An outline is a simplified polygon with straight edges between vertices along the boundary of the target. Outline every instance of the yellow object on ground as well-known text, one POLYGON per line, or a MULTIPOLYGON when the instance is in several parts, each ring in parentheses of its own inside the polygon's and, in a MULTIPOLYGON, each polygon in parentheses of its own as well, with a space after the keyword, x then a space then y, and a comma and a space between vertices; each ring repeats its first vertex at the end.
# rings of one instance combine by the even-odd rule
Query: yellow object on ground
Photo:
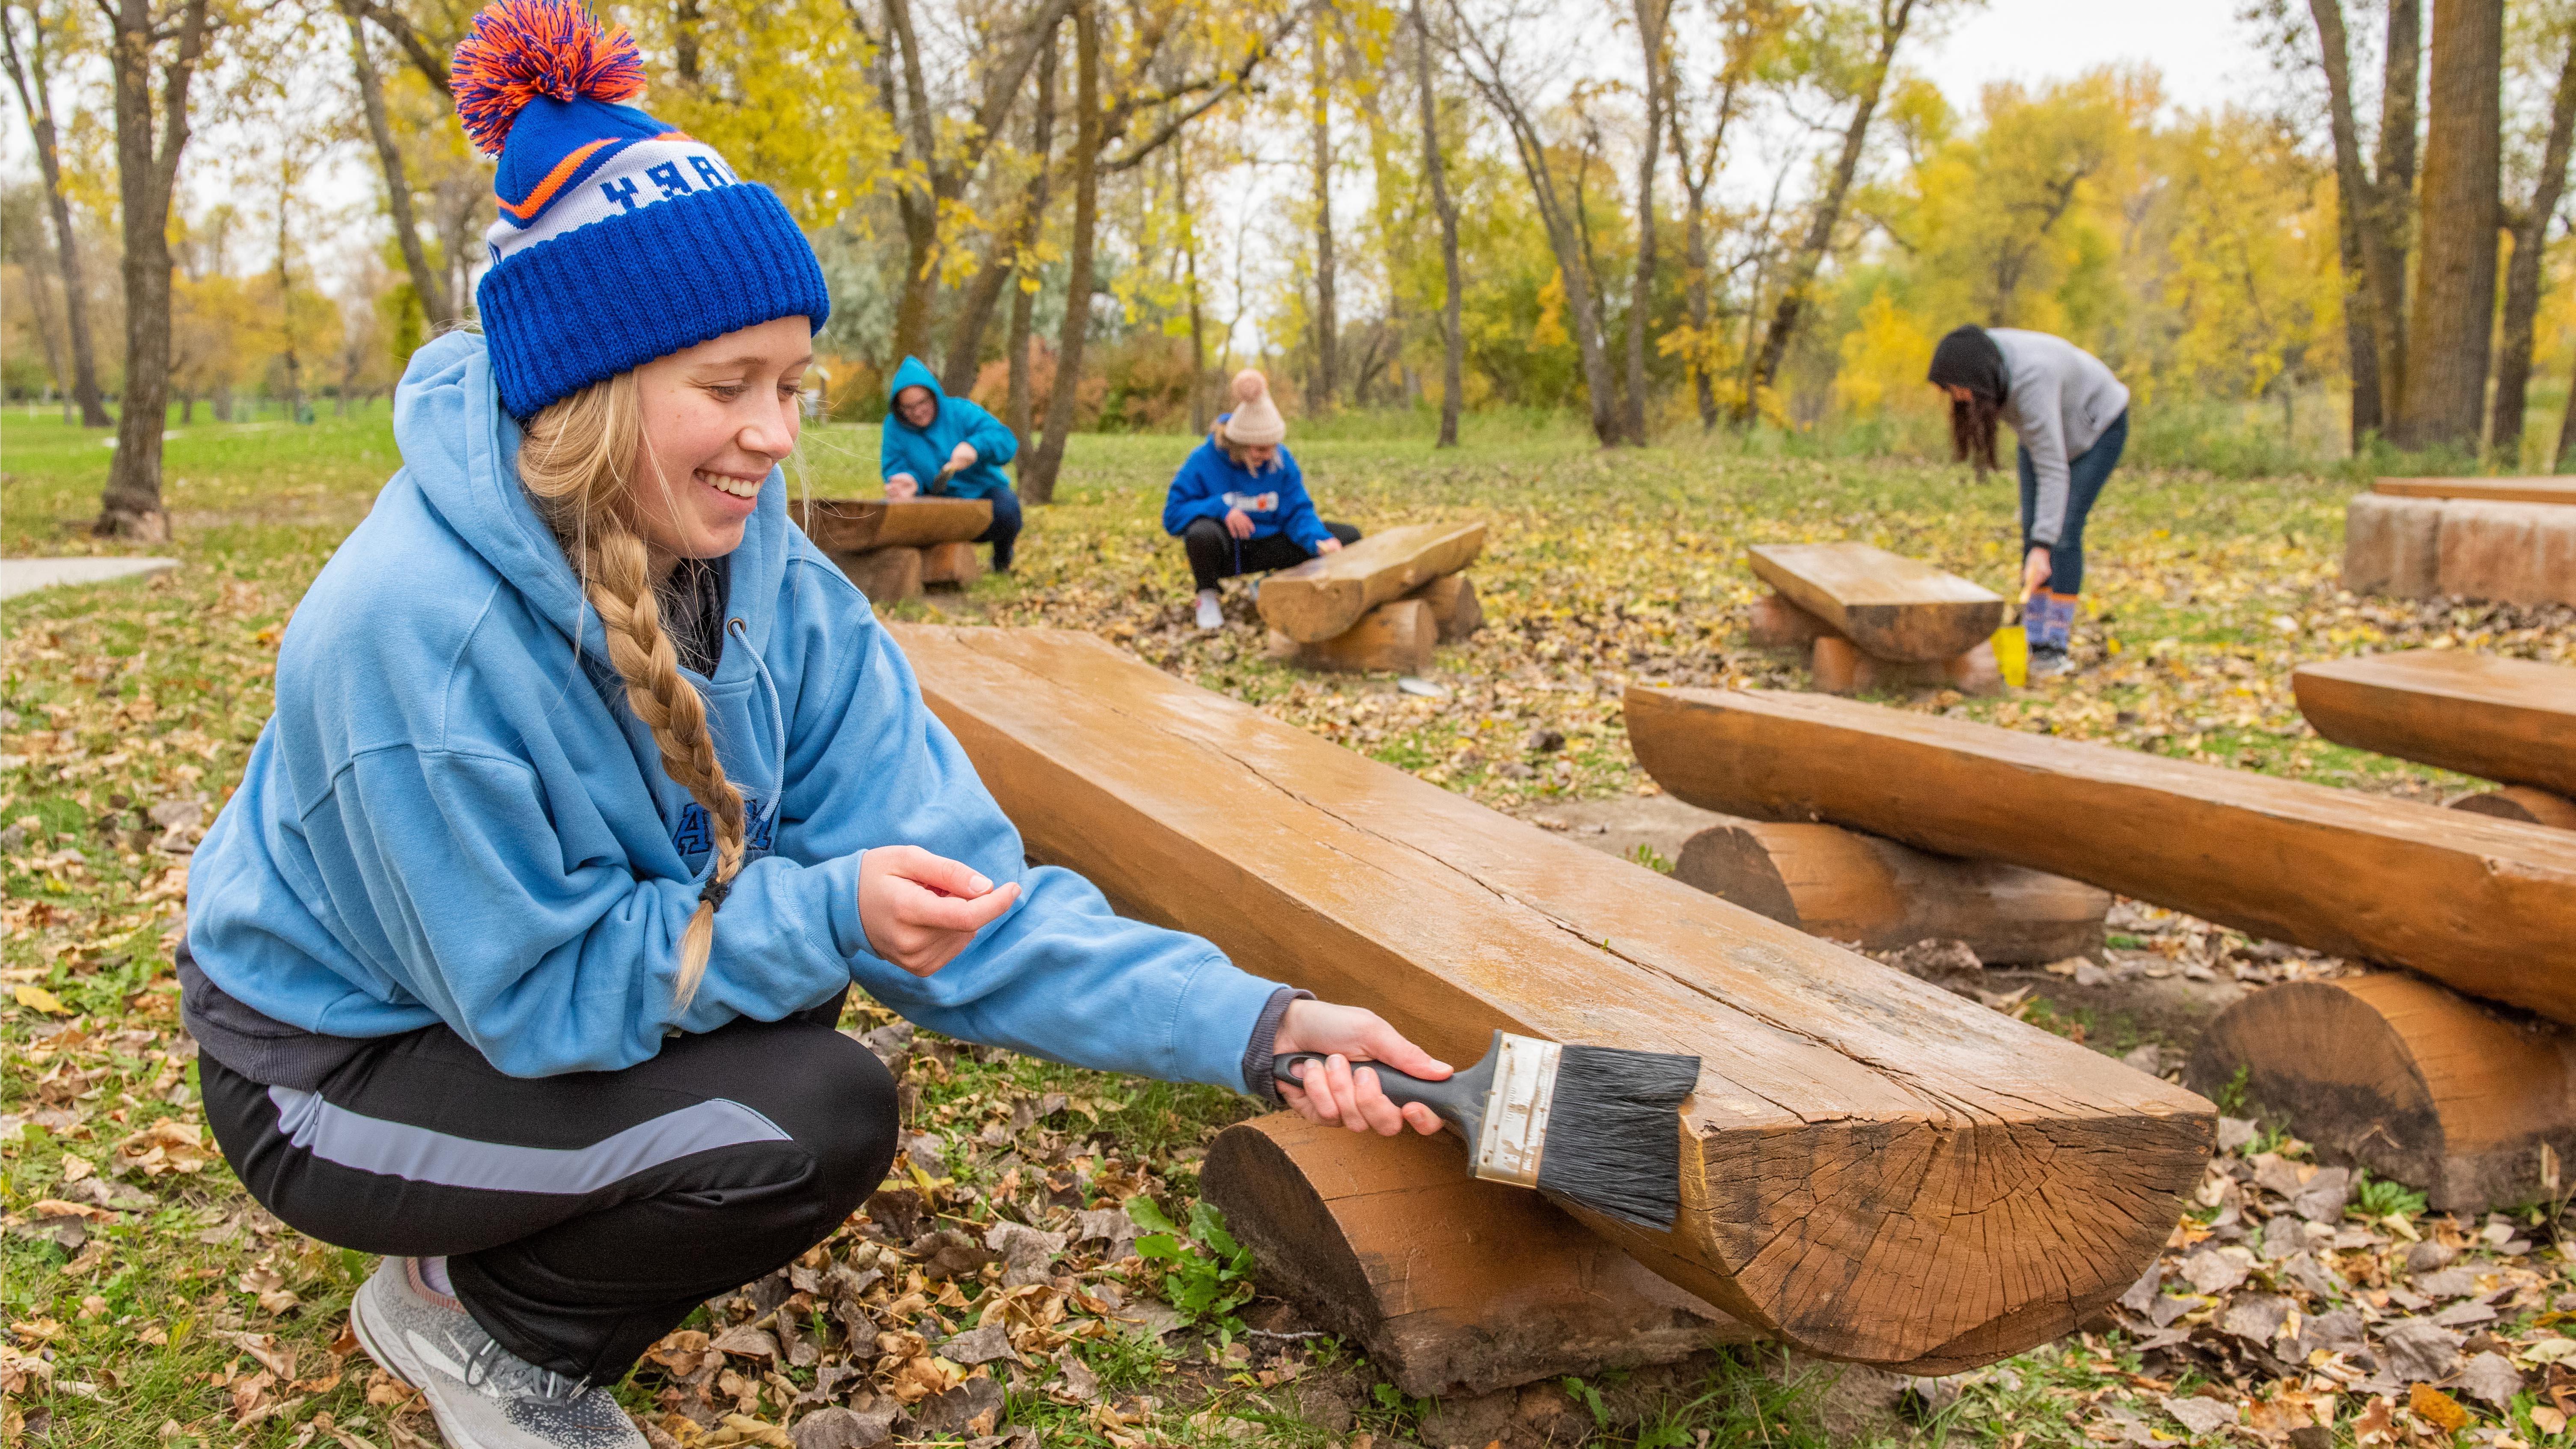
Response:
POLYGON ((2022 626, 2016 622, 1996 630, 1989 638, 1998 669, 2006 685, 2017 690, 2027 686, 2029 657, 2027 636, 2022 626))

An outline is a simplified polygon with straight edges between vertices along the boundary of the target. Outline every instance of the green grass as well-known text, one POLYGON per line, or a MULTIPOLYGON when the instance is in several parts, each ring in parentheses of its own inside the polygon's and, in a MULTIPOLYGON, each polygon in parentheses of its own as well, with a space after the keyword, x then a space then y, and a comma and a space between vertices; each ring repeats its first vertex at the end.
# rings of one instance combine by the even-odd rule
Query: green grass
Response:
MULTIPOLYGON (((1266 659, 1243 588, 1228 590, 1229 629, 1196 632, 1179 548, 1157 526, 1164 484, 1192 440, 1168 435, 1074 439, 1057 505, 1032 509, 1019 572, 896 613, 1077 627, 1355 749, 1507 810, 1651 788, 1626 747, 1617 694, 1630 681, 1801 687, 1800 663, 1745 647, 1742 610, 1761 592, 1741 564, 1749 543, 1862 538, 2005 588, 2016 554, 2009 485, 1923 464, 1798 456, 1677 435, 1660 447, 1605 455, 1558 421, 1471 419, 1468 448, 1437 453, 1419 425, 1346 417, 1293 440, 1325 515, 1375 529, 1406 521, 1479 517, 1492 531, 1474 575, 1489 621, 1482 635, 1439 652, 1445 701, 1397 694, 1387 678, 1308 677, 1266 659), (1561 732, 1562 750, 1527 753, 1532 730, 1561 732)), ((151 807, 198 796, 219 807, 268 713, 277 636, 307 583, 399 464, 382 405, 341 420, 174 425, 166 457, 179 570, 150 579, 9 600, 0 648, 0 1044, 10 1053, 0 1110, 28 1123, 0 1148, 0 1207, 19 1215, 156 1121, 197 1121, 167 958, 184 899, 184 861, 155 850, 151 807)), ((2328 745, 2300 727, 2286 679, 2296 661, 2370 647, 2439 643, 2566 659, 2570 632, 2554 614, 2349 601, 2334 586, 2346 481, 2139 470, 2119 474, 2095 518, 2080 675, 1997 700, 1924 693, 1892 703, 2362 788, 2435 795, 2464 780, 2328 745)), ((15 1403, 31 1440, 57 1445, 291 1445, 318 1410, 377 1449, 395 1449, 359 1358, 338 1367, 328 1350, 366 1259, 309 1242, 265 1218, 216 1159, 199 1170, 115 1183, 124 1210, 78 1253, 15 1231, 0 1241, 0 1299, 19 1357, 52 1357, 15 1403), (242 1334, 271 1334, 297 1358, 276 1396, 295 1410, 236 1428, 227 1383, 257 1371, 242 1334)), ((924 1085, 924 1110, 970 1118, 994 1092, 1058 1090, 1093 1100, 1102 1130, 1128 1158, 1159 1163, 1185 1211, 1199 1142, 1246 1107, 1218 1091, 1101 1078, 1029 1060, 962 1061, 954 1079, 924 1085)), ((0 544, 10 555, 137 551, 86 534, 110 456, 100 437, 13 409, 0 423, 0 544)), ((1823 1443, 1817 1383, 1747 1359, 1652 1413, 1633 1443, 1823 1443)), ((796 482, 822 496, 873 491, 874 429, 811 428, 796 482)), ((2039 1433, 2035 1383, 2074 1393, 2062 1363, 1983 1394, 1949 1432, 1986 1444, 2039 1433)), ((1183 1380, 1163 1355, 1103 1347, 1095 1370, 1138 1392, 1183 1380)), ((1075 1410, 1029 1403, 1031 1418, 1080 1439, 1075 1410)), ((1282 1443, 1322 1441, 1238 1397, 1282 1443)), ((1184 1443, 1204 1438, 1173 1411, 1155 1422, 1184 1443)), ((1415 1406, 1375 1404, 1392 1430, 1415 1406)))

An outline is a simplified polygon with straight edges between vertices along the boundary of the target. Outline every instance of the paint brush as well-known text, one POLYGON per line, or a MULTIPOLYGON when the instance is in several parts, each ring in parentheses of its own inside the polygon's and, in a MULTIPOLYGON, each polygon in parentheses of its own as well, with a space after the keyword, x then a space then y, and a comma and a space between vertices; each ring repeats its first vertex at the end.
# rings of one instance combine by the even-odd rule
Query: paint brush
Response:
MULTIPOLYGON (((1584 1207, 1641 1226, 1669 1230, 1678 1212, 1678 1106, 1694 1089, 1701 1063, 1699 1057, 1556 1043, 1497 1031, 1484 1059, 1440 1082, 1416 1078, 1375 1062, 1352 1064, 1376 1071, 1384 1094, 1394 1103, 1427 1105, 1467 1142, 1474 1177, 1548 1191, 1584 1207)), ((1318 1053, 1291 1053, 1275 1059, 1276 1079, 1302 1088, 1302 1071, 1327 1059, 1318 1053)))

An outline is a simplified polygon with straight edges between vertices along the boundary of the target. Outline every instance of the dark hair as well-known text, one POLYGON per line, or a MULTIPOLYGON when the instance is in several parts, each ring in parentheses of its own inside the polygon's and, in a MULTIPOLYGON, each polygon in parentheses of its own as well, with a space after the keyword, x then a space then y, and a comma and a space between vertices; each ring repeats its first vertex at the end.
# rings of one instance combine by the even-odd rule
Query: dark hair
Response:
POLYGON ((2000 405, 1981 394, 1972 393, 1967 400, 1951 399, 1950 421, 1955 461, 1970 461, 1980 474, 1997 470, 1997 429, 2000 405))
POLYGON ((1972 461, 1980 472, 1997 470, 1996 428, 1999 411, 2009 392, 2009 371, 2001 349, 1982 327, 1963 325, 1946 334, 1934 348, 1927 380, 1945 388, 1962 388, 1970 394, 1966 400, 1951 397, 1951 423, 1955 461, 1972 461))

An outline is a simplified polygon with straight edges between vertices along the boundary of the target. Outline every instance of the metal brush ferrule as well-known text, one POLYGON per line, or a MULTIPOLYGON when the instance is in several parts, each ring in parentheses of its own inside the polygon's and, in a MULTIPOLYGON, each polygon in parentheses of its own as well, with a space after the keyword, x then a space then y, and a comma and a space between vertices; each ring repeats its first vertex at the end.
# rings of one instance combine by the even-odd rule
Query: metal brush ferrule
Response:
POLYGON ((1538 1181, 1562 1048, 1556 1043, 1498 1032, 1495 1075, 1472 1158, 1472 1171, 1476 1177, 1534 1188, 1538 1181))

